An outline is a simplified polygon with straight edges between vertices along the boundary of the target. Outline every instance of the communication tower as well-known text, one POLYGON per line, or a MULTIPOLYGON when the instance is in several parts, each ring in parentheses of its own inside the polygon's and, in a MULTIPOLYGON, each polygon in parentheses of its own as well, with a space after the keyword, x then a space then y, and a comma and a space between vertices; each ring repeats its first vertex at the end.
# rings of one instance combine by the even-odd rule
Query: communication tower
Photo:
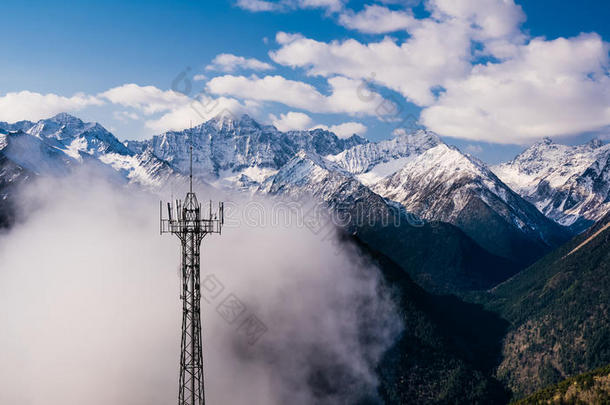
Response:
POLYGON ((167 218, 163 218, 163 202, 160 203, 160 234, 170 233, 177 236, 181 243, 182 258, 181 263, 181 298, 183 306, 182 318, 178 405, 205 405, 203 361, 202 346, 200 274, 200 248, 202 240, 206 235, 216 233, 220 234, 224 221, 224 215, 223 202, 219 203, 217 211, 213 212, 211 200, 205 218, 201 206, 193 190, 192 145, 190 151, 190 164, 189 189, 184 200, 176 200, 174 206, 172 202, 167 203, 167 218))

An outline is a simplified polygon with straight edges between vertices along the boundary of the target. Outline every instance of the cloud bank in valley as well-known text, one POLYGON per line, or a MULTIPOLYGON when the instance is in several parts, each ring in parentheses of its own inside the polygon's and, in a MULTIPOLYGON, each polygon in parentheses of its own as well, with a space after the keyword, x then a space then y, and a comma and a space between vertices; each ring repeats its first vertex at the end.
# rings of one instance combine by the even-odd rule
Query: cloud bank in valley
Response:
MULTIPOLYGON (((167 404, 175 400, 177 389, 180 317, 179 284, 179 244, 175 238, 158 236, 158 197, 97 181, 93 186, 87 177, 74 176, 63 180, 45 180, 23 190, 25 219, 10 232, 0 237, 0 322, 3 332, 0 336, 0 403, 59 404, 73 403, 104 404, 167 404)), ((392 303, 381 287, 378 271, 348 249, 337 253, 336 248, 304 228, 281 226, 248 226, 229 221, 222 236, 205 238, 202 249, 202 274, 212 274, 224 285, 219 300, 231 293, 246 305, 247 313, 256 315, 267 326, 267 332, 252 346, 234 324, 229 324, 216 310, 220 301, 202 302, 206 396, 210 403, 269 404, 351 403, 376 390, 375 364, 401 328, 392 303), (371 332, 374 339, 362 339, 371 332)), ((232 204, 234 216, 244 208, 242 203, 232 204)), ((205 192, 205 197, 219 197, 205 192)))

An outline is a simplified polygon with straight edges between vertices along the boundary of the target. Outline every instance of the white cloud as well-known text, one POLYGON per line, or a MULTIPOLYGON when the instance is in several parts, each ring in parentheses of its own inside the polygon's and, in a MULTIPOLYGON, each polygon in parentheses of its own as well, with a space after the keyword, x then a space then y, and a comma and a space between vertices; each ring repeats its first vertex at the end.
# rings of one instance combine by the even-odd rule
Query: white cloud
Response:
POLYGON ((390 10, 389 8, 376 5, 366 5, 364 10, 358 13, 348 10, 339 16, 339 23, 348 28, 360 31, 360 32, 376 34, 394 32, 394 31, 405 30, 415 25, 417 21, 413 16, 411 12, 390 10))
POLYGON ((101 93, 99 96, 107 99, 113 103, 128 107, 135 108, 142 111, 146 114, 153 114, 169 110, 177 106, 189 103, 190 98, 184 94, 170 90, 164 91, 152 86, 140 86, 136 84, 126 84, 101 93))
MULTIPOLYGON (((104 182, 87 170, 66 178, 31 181, 21 190, 23 218, 13 229, 0 235, 0 326, 0 402, 4 404, 86 405, 131 404, 148 405, 167 404, 175 400, 176 366, 180 335, 179 258, 177 241, 156 235, 158 198, 155 194, 104 182), (23 254, 35 248, 37 254, 23 254)), ((215 274, 223 290, 216 298, 217 303, 234 294, 248 309, 241 317, 255 316, 267 329, 254 345, 247 332, 227 322, 214 306, 204 302, 200 309, 205 320, 206 383, 215 388, 205 393, 209 404, 252 405, 356 404, 362 402, 363 394, 374 393, 377 386, 376 367, 402 331, 402 319, 378 269, 328 232, 324 238, 301 225, 297 210, 284 210, 278 222, 278 204, 250 196, 197 187, 208 198, 230 200, 226 235, 207 240, 204 273, 215 274), (310 380, 314 374, 326 381, 335 379, 331 388, 322 390, 310 380), (259 246, 274 246, 273 259, 267 250, 259 246), (361 339, 374 330, 375 339, 361 339), (311 362, 312 352, 321 354, 311 362)), ((169 199, 170 188, 162 192, 169 199)))
POLYGON ((520 26, 525 19, 525 15, 520 6, 515 4, 514 0, 429 0, 426 5, 433 13, 436 19, 452 18, 461 20, 469 24, 473 30, 473 37, 478 40, 503 39, 520 37, 522 35, 519 29, 520 26))
MULTIPOLYGON (((610 127, 610 45, 594 34, 585 34, 572 38, 549 41, 542 38, 530 38, 520 29, 525 17, 522 9, 512 0, 424 0, 425 6, 430 13, 427 18, 416 19, 410 9, 418 0, 381 0, 376 3, 391 4, 391 8, 371 3, 358 12, 346 9, 344 0, 237 0, 237 6, 253 11, 285 11, 307 8, 322 8, 346 27, 366 33, 379 34, 405 30, 408 34, 403 41, 387 37, 368 42, 348 39, 325 42, 282 32, 275 35, 279 48, 269 54, 272 60, 282 65, 303 70, 308 75, 326 78, 328 86, 317 87, 302 81, 288 79, 279 75, 253 76, 226 75, 210 79, 206 87, 214 96, 201 95, 195 103, 204 113, 194 111, 192 99, 178 92, 133 84, 116 87, 96 96, 77 94, 71 97, 28 92, 10 93, 0 97, 0 120, 36 119, 63 111, 74 111, 106 101, 129 108, 115 116, 121 119, 132 119, 136 116, 146 116, 146 125, 156 130, 179 129, 211 117, 224 109, 237 112, 260 112, 262 102, 275 102, 307 112, 358 115, 378 115, 383 97, 377 92, 370 99, 361 93, 370 94, 364 81, 398 92, 409 101, 423 108, 420 122, 441 135, 503 143, 526 143, 543 136, 566 136, 610 127), (492 56, 492 62, 482 64, 480 56, 492 56)), ((233 73, 239 69, 270 70, 274 66, 261 60, 220 53, 207 69, 233 73)), ((308 128, 312 123, 308 114, 293 111, 270 118, 279 128, 308 128)), ((362 124, 352 122, 334 130, 344 133, 367 131, 362 124)), ((209 80, 203 75, 195 75, 194 81, 209 80)), ((385 119, 394 110, 384 107, 385 119)))
POLYGON ((313 86, 303 82, 290 80, 278 75, 260 78, 256 76, 248 77, 227 75, 214 78, 208 82, 207 88, 211 93, 254 100, 276 102, 284 104, 290 107, 302 109, 317 113, 332 113, 365 114, 372 115, 376 114, 375 109, 382 97, 373 92, 370 100, 359 96, 359 92, 363 85, 361 82, 342 77, 335 77, 328 79, 331 90, 331 94, 327 96, 322 94, 313 86))
MULTIPOLYGON (((281 65, 304 69, 308 75, 332 78, 338 75, 355 80, 365 80, 398 92, 409 101, 423 108, 421 122, 439 134, 468 139, 507 143, 526 143, 543 136, 563 136, 598 130, 610 125, 610 64, 608 56, 609 45, 596 35, 584 35, 574 38, 549 41, 542 38, 530 38, 520 29, 525 17, 522 8, 512 0, 427 0, 424 4, 431 14, 428 18, 414 19, 406 3, 402 9, 392 9, 377 5, 368 5, 359 13, 344 9, 339 16, 340 24, 367 33, 381 33, 404 29, 410 34, 403 42, 388 37, 367 43, 352 39, 324 42, 311 39, 298 34, 279 33, 275 36, 280 48, 269 53, 272 60, 281 65), (480 56, 493 56, 492 62, 482 64, 480 56)), ((395 4, 404 2, 382 1, 395 4)))
POLYGON ((308 115, 303 113, 291 111, 285 114, 280 114, 280 117, 270 114, 269 118, 271 119, 273 125, 280 131, 300 130, 304 130, 311 127, 312 123, 312 119, 308 115))
POLYGON ((610 124, 610 62, 609 55, 610 45, 594 34, 585 34, 570 39, 560 38, 549 42, 540 38, 531 40, 529 44, 518 48, 518 53, 512 58, 501 63, 475 66, 468 78, 450 83, 437 103, 422 112, 422 121, 427 127, 440 134, 475 140, 485 140, 502 143, 526 143, 544 136, 566 136, 599 129, 610 124))
POLYGON ((28 91, 21 91, 8 93, 0 97, 0 121, 5 121, 14 122, 22 120, 29 120, 34 121, 39 119, 51 117, 61 112, 74 112, 90 106, 96 106, 101 105, 105 102, 96 97, 79 93, 69 97, 60 96, 52 93, 44 94, 28 91))
POLYGON ((292 3, 296 3, 298 7, 305 8, 324 8, 330 11, 337 11, 341 10, 344 6, 345 0, 297 0, 292 3))
POLYGON ((278 9, 279 5, 276 3, 270 1, 260 0, 238 0, 236 4, 239 7, 246 10, 254 12, 268 11, 272 11, 278 9))
POLYGON ((269 54, 276 63, 287 66, 305 68, 308 74, 326 77, 337 75, 345 76, 356 80, 367 79, 401 93, 407 99, 419 105, 427 105, 434 102, 433 89, 449 80, 463 77, 469 71, 471 55, 468 28, 462 24, 454 21, 440 22, 425 20, 411 30, 409 39, 399 44, 394 39, 386 38, 378 42, 364 43, 351 39, 326 43, 296 35, 279 33, 276 38, 281 48, 269 54))
POLYGON ((526 44, 527 36, 522 32, 520 27, 526 18, 521 6, 515 4, 514 0, 428 0, 427 5, 436 19, 443 20, 448 18, 461 22, 469 27, 469 34, 472 40, 480 45, 481 49, 474 51, 474 56, 491 55, 502 60, 512 56, 519 45, 526 44))
POLYGON ((348 122, 336 125, 333 125, 329 127, 325 125, 318 125, 313 128, 321 128, 330 131, 334 133, 340 138, 348 138, 355 134, 362 136, 365 134, 368 128, 365 125, 358 122, 348 122))
POLYGON ((230 54, 224 53, 216 56, 213 60, 211 64, 206 67, 206 70, 212 70, 224 72, 233 72, 239 69, 261 70, 271 70, 274 68, 269 64, 254 58, 247 58, 230 54))
POLYGON ((206 75, 202 74, 197 74, 193 76, 193 80, 196 81, 204 81, 208 79, 208 77, 206 75))
POLYGON ((525 37, 518 28, 525 18, 521 8, 511 0, 429 0, 425 3, 431 14, 429 18, 415 19, 406 5, 401 11, 377 5, 368 5, 359 14, 347 9, 340 14, 339 22, 348 27, 369 33, 381 33, 407 29, 409 37, 401 42, 387 37, 380 41, 365 43, 350 39, 342 41, 321 42, 298 35, 280 33, 275 37, 281 48, 269 54, 276 63, 295 68, 304 68, 308 74, 327 77, 340 75, 356 79, 371 78, 375 82, 398 92, 410 101, 421 106, 434 104, 436 89, 443 87, 450 81, 466 77, 474 60, 483 54, 504 58, 511 56, 515 49, 515 44, 523 44, 525 37), (473 42, 479 44, 473 48, 473 42))

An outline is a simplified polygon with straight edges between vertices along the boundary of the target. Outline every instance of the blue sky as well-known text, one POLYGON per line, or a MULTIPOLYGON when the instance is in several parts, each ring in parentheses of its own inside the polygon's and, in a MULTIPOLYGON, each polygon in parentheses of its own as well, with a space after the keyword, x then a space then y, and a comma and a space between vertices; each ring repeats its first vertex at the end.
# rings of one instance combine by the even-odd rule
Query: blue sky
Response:
POLYGON ((408 1, 281 0, 177 1, 6 1, 0 4, 4 33, 0 48, 5 61, 0 67, 0 120, 36 119, 63 108, 85 119, 99 121, 122 139, 142 138, 197 118, 177 111, 185 102, 168 94, 177 78, 186 77, 194 85, 189 97, 194 97, 204 88, 211 101, 217 98, 264 122, 287 127, 336 126, 350 122, 341 131, 358 130, 371 140, 388 138, 399 132, 410 113, 423 125, 440 133, 446 140, 492 163, 512 157, 526 145, 546 135, 568 143, 581 142, 597 135, 607 136, 610 119, 607 41, 610 37, 610 4, 603 0, 521 0, 507 8, 501 0, 488 0, 484 8, 478 0, 454 0, 462 5, 458 11, 444 0, 408 1), (416 36, 417 27, 434 23, 430 33, 441 32, 449 41, 462 35, 465 47, 469 42, 484 50, 481 55, 463 55, 449 55, 463 43, 457 41, 448 49, 416 36), (365 79, 380 98, 355 107, 348 97, 365 79), (230 54, 268 64, 268 68, 251 68, 234 60, 224 65, 206 69, 219 54, 230 54), (411 39, 423 43, 414 48, 419 58, 409 62, 410 52, 398 54, 398 47, 411 39), (383 41, 387 36, 397 47, 371 52, 366 47, 383 41), (345 41, 356 41, 363 56, 354 63, 345 41), (447 56, 443 66, 434 64, 418 69, 418 61, 447 56), (371 6, 386 16, 387 28, 366 11, 371 6), (342 45, 332 57, 337 60, 333 67, 326 63, 333 43, 342 45), (384 100, 401 112, 379 115, 384 100), (522 77, 538 77, 550 81, 542 84, 522 83, 522 77), (336 88, 332 78, 346 79, 340 83, 345 92, 330 98, 336 88), (278 44, 276 35, 281 32, 300 35, 278 44), (482 23, 484 28, 465 33, 468 25, 454 22, 482 23), (367 73, 392 70, 378 80, 369 80, 367 73), (318 51, 302 54, 302 46, 314 43, 318 51), (472 72, 473 66, 495 64, 481 72, 472 72), (560 88, 550 82, 554 77, 566 81, 560 88), (503 109, 507 99, 524 101, 503 109), (370 68, 362 66, 376 58, 385 60, 383 66, 373 60, 370 68), (539 117, 528 114, 543 104, 539 117), (490 85, 490 91, 481 91, 477 83, 490 85), (500 88, 506 81, 515 81, 509 89, 500 88), (115 88, 114 97, 99 96, 115 88), (488 93, 498 89, 499 95, 491 99, 488 93), (155 100, 142 101, 144 92, 155 100), (588 38, 578 37, 582 33, 596 33, 588 38), (533 100, 532 108, 520 108, 533 100), (391 24, 405 20, 404 27, 391 24), (285 55, 270 56, 270 52, 281 52, 285 55), (139 86, 124 89, 126 83, 139 86), (554 41, 564 36, 566 43, 554 41), (196 82, 194 75, 205 75, 196 82), (403 63, 405 75, 400 78, 403 63))

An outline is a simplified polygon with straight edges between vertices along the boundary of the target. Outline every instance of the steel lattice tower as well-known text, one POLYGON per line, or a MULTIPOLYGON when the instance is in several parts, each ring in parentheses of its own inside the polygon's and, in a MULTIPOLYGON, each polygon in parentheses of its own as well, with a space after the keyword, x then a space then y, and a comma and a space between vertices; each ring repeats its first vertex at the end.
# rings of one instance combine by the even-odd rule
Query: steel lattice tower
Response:
POLYGON ((223 202, 219 203, 218 211, 213 214, 211 200, 208 218, 203 218, 201 205, 198 201, 192 186, 192 146, 190 152, 190 188, 183 201, 177 200, 174 207, 171 203, 167 203, 168 218, 164 219, 162 213, 163 202, 160 206, 160 234, 169 233, 176 235, 181 243, 182 254, 181 267, 181 277, 182 281, 181 298, 183 305, 178 405, 201 405, 205 404, 200 301, 201 297, 200 286, 200 248, 202 240, 207 234, 216 233, 220 234, 223 223, 223 202))

